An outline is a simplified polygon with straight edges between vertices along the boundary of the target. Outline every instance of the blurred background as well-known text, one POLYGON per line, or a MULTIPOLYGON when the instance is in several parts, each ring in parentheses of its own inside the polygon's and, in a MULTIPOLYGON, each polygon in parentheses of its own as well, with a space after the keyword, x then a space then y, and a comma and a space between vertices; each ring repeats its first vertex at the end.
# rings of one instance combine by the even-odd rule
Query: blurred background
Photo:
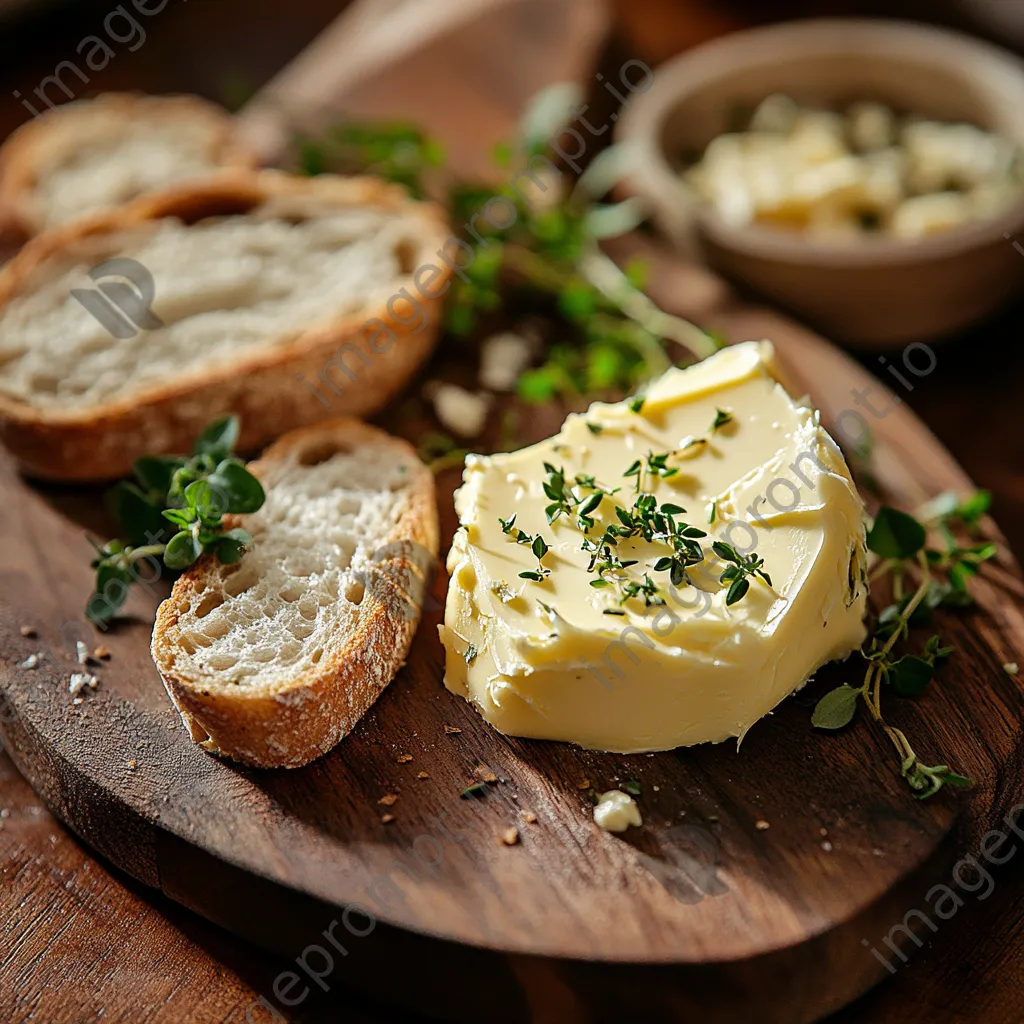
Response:
MULTIPOLYGON (((350 4, 337 0, 223 0, 147 0, 142 6, 159 15, 146 21, 147 41, 133 53, 122 47, 103 69, 92 74, 87 93, 134 88, 152 92, 187 91, 236 107, 280 69, 350 4)), ((699 43, 739 28, 799 17, 833 15, 905 17, 966 30, 1019 51, 1024 50, 1024 5, 1016 0, 791 0, 612 0, 616 41, 633 55, 651 63, 660 62, 699 43)), ((52 72, 59 61, 71 58, 83 37, 96 33, 106 15, 118 6, 107 0, 0 0, 0 134, 6 135, 30 116, 13 96, 14 91, 32 87, 52 72)))

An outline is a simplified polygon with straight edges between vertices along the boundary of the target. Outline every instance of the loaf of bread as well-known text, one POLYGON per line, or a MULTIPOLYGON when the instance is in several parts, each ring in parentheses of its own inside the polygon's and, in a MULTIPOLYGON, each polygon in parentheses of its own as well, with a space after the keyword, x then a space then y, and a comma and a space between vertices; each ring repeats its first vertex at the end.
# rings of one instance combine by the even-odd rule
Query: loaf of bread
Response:
POLYGON ((205 424, 219 414, 236 413, 242 421, 240 451, 253 451, 291 429, 341 415, 371 416, 402 388, 431 351, 438 334, 452 264, 439 256, 450 234, 436 205, 412 201, 402 188, 372 178, 302 177, 264 170, 154 193, 118 210, 74 222, 34 238, 0 274, 0 438, 30 474, 52 479, 85 480, 123 476, 139 455, 186 450, 205 424))
POLYGON ((266 502, 256 514, 228 518, 252 533, 254 546, 235 564, 225 565, 206 555, 175 582, 171 597, 160 606, 153 633, 151 654, 193 740, 208 750, 258 767, 298 767, 326 752, 351 731, 403 663, 420 617, 425 587, 439 547, 433 477, 407 444, 358 421, 342 420, 290 433, 249 467, 265 486, 266 502))
POLYGON ((49 110, 14 132, 0 149, 0 218, 10 230, 29 236, 89 214, 123 205, 146 193, 222 171, 256 168, 256 159, 237 139, 229 113, 195 97, 107 93, 95 99, 76 101, 49 110))

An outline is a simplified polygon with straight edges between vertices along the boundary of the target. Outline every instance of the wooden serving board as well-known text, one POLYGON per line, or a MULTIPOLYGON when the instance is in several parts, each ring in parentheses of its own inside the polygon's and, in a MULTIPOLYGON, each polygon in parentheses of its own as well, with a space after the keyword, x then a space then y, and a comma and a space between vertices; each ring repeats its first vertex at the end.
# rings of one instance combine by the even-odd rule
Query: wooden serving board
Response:
MULTIPOLYGON (((342 983, 443 1019, 508 1021, 609 1019, 798 1022, 819 1019, 887 975, 862 939, 892 958, 880 941, 963 851, 972 851, 1024 792, 1022 684, 1000 666, 1024 660, 1023 585, 1005 545, 977 582, 978 609, 941 618, 938 630, 959 649, 920 701, 888 701, 891 720, 906 731, 924 759, 946 757, 976 780, 975 788, 919 803, 899 779, 889 741, 865 720, 836 736, 811 730, 808 700, 860 672, 851 666, 828 666, 808 694, 786 701, 742 742, 650 755, 606 755, 559 744, 503 738, 442 686, 442 652, 436 633, 447 581, 441 569, 407 665, 350 737, 327 756, 299 771, 251 771, 209 756, 190 743, 149 659, 150 624, 162 585, 131 599, 129 617, 100 639, 85 624, 82 611, 91 580, 86 530, 105 535, 111 526, 94 515, 100 492, 29 486, 4 459, 0 464, 0 682, 3 739, 19 767, 55 813, 112 863, 233 931, 294 958, 313 943, 331 949, 322 933, 332 925, 348 955, 306 955, 329 988, 342 983), (641 782, 644 826, 615 837, 595 828, 585 789, 606 789, 629 777, 641 782), (76 707, 66 688, 77 637, 111 649, 97 692, 76 707), (458 798, 481 762, 500 777, 483 799, 458 798), (51 654, 35 672, 18 666, 36 650, 51 654), (520 833, 513 847, 499 839, 512 826, 520 833)), ((809 392, 829 426, 852 404, 851 390, 880 385, 840 351, 774 314, 743 305, 703 271, 660 263, 652 289, 736 341, 765 335, 775 340, 794 390, 809 392)), ((908 508, 945 489, 970 490, 965 474, 904 405, 872 423, 877 445, 874 470, 889 501, 908 508)), ((519 409, 520 435, 538 440, 559 426, 560 409, 519 409)), ((438 477, 443 551, 456 525, 450 496, 460 477, 456 469, 438 477)), ((413 438, 423 424, 398 412, 384 423, 413 438)), ((324 987, 305 976, 286 996, 324 987)), ((286 1003, 268 991, 266 998, 284 1014, 286 1003)))

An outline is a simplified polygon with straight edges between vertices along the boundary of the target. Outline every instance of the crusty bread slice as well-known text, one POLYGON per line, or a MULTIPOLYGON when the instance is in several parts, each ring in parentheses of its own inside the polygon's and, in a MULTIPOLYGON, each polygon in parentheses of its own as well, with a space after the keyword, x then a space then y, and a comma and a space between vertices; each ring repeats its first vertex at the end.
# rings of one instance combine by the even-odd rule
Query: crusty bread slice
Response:
POLYGON ((194 741, 211 751, 257 767, 297 767, 325 753, 350 731, 402 665, 419 620, 427 580, 438 551, 438 529, 433 478, 406 443, 357 421, 341 420, 287 434, 249 468, 263 481, 267 500, 259 512, 231 519, 253 533, 254 545, 237 564, 224 565, 207 555, 176 581, 170 598, 159 607, 152 639, 152 657, 194 741))
POLYGON ((154 194, 124 208, 47 232, 30 242, 0 274, 0 437, 29 473, 53 479, 82 480, 123 476, 138 455, 187 450, 206 422, 218 414, 237 413, 242 420, 241 451, 253 451, 291 429, 342 415, 371 416, 402 388, 434 347, 451 268, 437 253, 447 245, 448 229, 435 205, 411 201, 404 189, 372 178, 300 177, 265 170, 154 194), (133 259, 151 274, 154 297, 150 311, 163 323, 117 338, 71 291, 97 289, 86 271, 115 257, 133 259), (414 272, 430 265, 429 284, 414 272))
POLYGON ((121 206, 146 193, 227 170, 255 169, 258 160, 237 138, 231 116, 221 108, 193 96, 147 96, 129 93, 107 93, 97 98, 69 103, 45 112, 14 132, 0 149, 0 216, 11 229, 27 237, 86 215, 121 206))

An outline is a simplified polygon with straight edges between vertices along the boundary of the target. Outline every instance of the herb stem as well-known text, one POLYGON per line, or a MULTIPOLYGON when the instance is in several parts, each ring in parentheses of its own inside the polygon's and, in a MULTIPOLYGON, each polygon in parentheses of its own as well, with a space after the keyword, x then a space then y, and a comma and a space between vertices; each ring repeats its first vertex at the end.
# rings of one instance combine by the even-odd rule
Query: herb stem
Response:
POLYGON ((128 562, 132 564, 146 557, 153 556, 162 556, 165 550, 166 545, 160 544, 152 544, 132 549, 128 557, 128 562))
POLYGON ((892 634, 881 650, 879 658, 884 658, 890 652, 897 641, 906 630, 913 614, 927 595, 931 583, 928 564, 924 552, 919 552, 917 558, 918 563, 922 570, 923 579, 921 583, 908 604, 899 617, 897 628, 892 634))
MULTIPOLYGON (((676 341, 685 346, 699 361, 713 354, 719 349, 712 338, 702 330, 688 321, 664 312, 645 294, 632 286, 622 269, 594 244, 583 255, 580 261, 580 269, 584 277, 627 316, 642 327, 655 339, 662 337, 676 341)), ((671 365, 660 345, 655 342, 646 358, 659 375, 671 365), (653 351, 655 346, 659 350, 656 357, 653 351)))

